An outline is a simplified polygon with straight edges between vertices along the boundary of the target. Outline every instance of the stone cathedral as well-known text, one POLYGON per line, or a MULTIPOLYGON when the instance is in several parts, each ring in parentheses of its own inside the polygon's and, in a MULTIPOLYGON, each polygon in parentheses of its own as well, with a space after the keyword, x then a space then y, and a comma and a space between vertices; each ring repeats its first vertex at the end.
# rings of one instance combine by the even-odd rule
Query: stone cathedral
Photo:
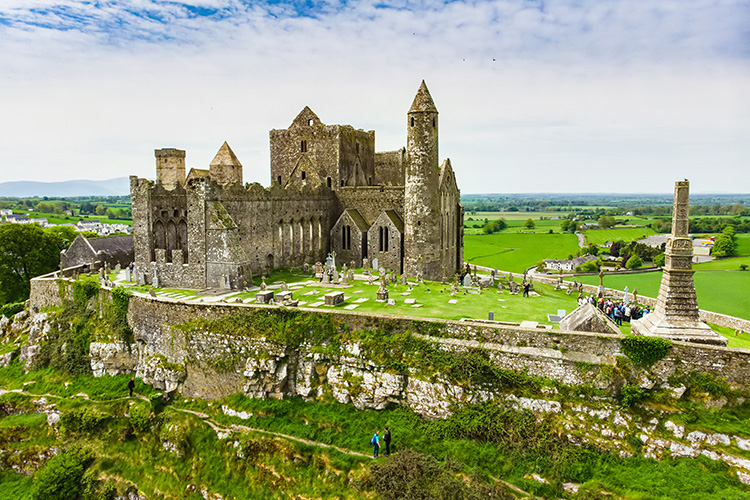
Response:
POLYGON ((329 252, 336 252, 336 260, 361 266, 365 257, 392 272, 433 280, 449 279, 461 268, 463 257, 463 209, 455 176, 449 159, 439 163, 438 110, 423 81, 406 116, 407 146, 397 151, 375 152, 375 133, 343 125, 326 125, 306 106, 288 128, 270 131, 270 165, 272 185, 266 188, 257 183, 243 184, 242 165, 225 141, 207 169, 192 169, 186 176, 185 151, 177 149, 156 149, 156 181, 130 176, 136 273, 146 283, 157 281, 159 286, 200 289, 224 287, 241 288, 248 286, 253 274, 323 262, 329 252))

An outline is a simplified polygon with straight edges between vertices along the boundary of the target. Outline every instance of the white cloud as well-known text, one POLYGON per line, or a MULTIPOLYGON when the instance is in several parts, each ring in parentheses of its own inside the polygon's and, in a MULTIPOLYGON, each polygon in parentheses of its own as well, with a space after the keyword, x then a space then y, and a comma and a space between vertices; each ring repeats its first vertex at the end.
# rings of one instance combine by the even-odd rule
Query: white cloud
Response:
POLYGON ((626 191, 669 191, 674 178, 690 177, 696 191, 734 191, 750 184, 750 147, 745 139, 750 131, 750 108, 745 89, 750 85, 750 36, 743 24, 750 10, 743 2, 697 0, 693 1, 546 2, 521 4, 511 1, 435 3, 391 2, 388 8, 378 8, 379 2, 325 3, 310 17, 296 17, 293 5, 246 4, 237 0, 149 1, 5 0, 0 7, 0 167, 4 180, 28 179, 105 178, 131 174, 153 177, 153 148, 180 147, 188 150, 188 164, 204 168, 225 138, 244 163, 246 180, 268 183, 268 129, 286 127, 304 105, 309 104, 324 121, 375 130, 378 150, 396 149, 404 144, 404 116, 420 80, 425 77, 441 112, 441 157, 451 156, 463 191, 606 191, 615 183, 637 183, 626 191), (221 10, 222 16, 193 16, 187 6, 221 10))

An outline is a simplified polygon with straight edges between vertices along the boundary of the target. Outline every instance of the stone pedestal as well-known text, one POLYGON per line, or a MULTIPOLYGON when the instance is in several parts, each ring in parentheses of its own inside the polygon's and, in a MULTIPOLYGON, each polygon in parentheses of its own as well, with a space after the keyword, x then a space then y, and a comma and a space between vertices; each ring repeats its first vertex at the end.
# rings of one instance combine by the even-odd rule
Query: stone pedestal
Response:
POLYGON ((279 302, 287 302, 292 300, 293 291, 283 291, 279 292, 276 296, 276 300, 279 302))
POLYGON ((387 301, 389 297, 389 292, 387 288, 383 287, 382 287, 376 291, 376 301, 383 302, 387 301))
POLYGON ((728 340, 716 333, 699 319, 699 311, 694 287, 692 266, 693 248, 692 240, 688 236, 689 198, 689 181, 677 181, 675 187, 672 234, 666 244, 664 272, 654 312, 640 319, 631 321, 633 333, 638 335, 657 336, 676 340, 721 345, 726 345, 728 340))

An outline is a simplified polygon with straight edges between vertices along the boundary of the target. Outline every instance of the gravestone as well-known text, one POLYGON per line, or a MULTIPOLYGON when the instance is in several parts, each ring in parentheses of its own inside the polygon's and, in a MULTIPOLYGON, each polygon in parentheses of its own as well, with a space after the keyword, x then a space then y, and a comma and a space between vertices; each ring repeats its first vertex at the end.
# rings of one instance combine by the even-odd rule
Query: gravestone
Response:
POLYGON ((364 270, 368 270, 369 268, 369 260, 366 256, 364 259, 363 257, 363 268, 364 270))
POLYGON ((225 288, 225 278, 222 274, 219 278, 219 288, 221 289, 225 288))
POLYGON ((325 301, 325 305, 332 306, 340 305, 344 303, 344 291, 335 291, 325 294, 324 297, 325 301))
POLYGON ((401 284, 403 285, 407 285, 408 281, 406 273, 405 273, 401 275, 401 284))
POLYGON ((511 281, 509 286, 510 290, 509 293, 512 295, 517 295, 519 292, 519 286, 517 282, 511 281))
POLYGON ((115 267, 115 272, 119 274, 121 271, 121 267, 120 263, 117 263, 115 267))
POLYGON ((280 290, 283 292, 287 292, 289 290, 288 285, 285 281, 282 281, 280 286, 280 290))
POLYGON ((285 302, 291 301, 293 297, 293 292, 291 291, 285 290, 287 291, 282 291, 277 294, 276 293, 276 298, 278 301, 285 302))
POLYGON ((378 271, 379 271, 379 263, 377 258, 374 258, 372 261, 372 266, 373 270, 378 271))
POLYGON ((266 291, 267 287, 265 280, 265 276, 263 276, 261 277, 261 281, 260 290, 262 291, 266 291))
POLYGON ((470 274, 466 274, 464 277, 463 282, 463 286, 464 288, 468 288, 471 287, 472 283, 472 278, 470 274))
POLYGON ((309 274, 310 272, 310 267, 309 263, 305 262, 303 266, 303 270, 304 274, 309 274))
POLYGON ((327 270, 324 270, 323 272, 323 276, 322 283, 326 284, 330 284, 331 283, 330 276, 327 270))
POLYGON ((355 278, 354 269, 349 269, 347 278, 349 282, 353 282, 355 278))
POLYGON ((332 282, 338 284, 340 281, 340 276, 337 269, 334 266, 333 271, 332 282))
POLYGON ((326 259, 326 267, 328 268, 333 266, 333 258, 331 254, 329 253, 326 259))
POLYGON ((373 285, 374 283, 374 277, 371 269, 368 269, 367 271, 368 283, 369 285, 373 285))
POLYGON ((336 263, 335 259, 336 257, 336 252, 334 251, 330 253, 331 257, 331 267, 336 268, 336 263))
POLYGON ((396 304, 395 299, 387 299, 387 305, 391 306, 395 306, 396 304))
POLYGON ((627 286, 625 286, 623 299, 622 299, 624 304, 628 304, 629 302, 629 297, 628 293, 629 287, 627 286))
POLYGON ((488 314, 488 320, 493 321, 494 321, 494 312, 490 311, 488 314))
POLYGON ((136 270, 138 284, 141 286, 145 285, 145 277, 144 273, 138 270, 136 270))
POLYGON ((347 266, 348 265, 344 264, 341 274, 342 283, 344 284, 348 284, 348 271, 347 266))
POLYGON ((497 292, 502 294, 503 292, 503 286, 501 281, 498 281, 498 283, 497 292))
POLYGON ((159 279, 156 266, 154 263, 153 270, 152 285, 158 288, 159 286, 159 279))
POLYGON ((270 304, 274 298, 274 290, 264 290, 257 293, 255 297, 256 299, 256 303, 270 304))
POLYGON ((130 267, 126 267, 125 272, 125 278, 126 282, 131 282, 132 280, 131 270, 130 267))

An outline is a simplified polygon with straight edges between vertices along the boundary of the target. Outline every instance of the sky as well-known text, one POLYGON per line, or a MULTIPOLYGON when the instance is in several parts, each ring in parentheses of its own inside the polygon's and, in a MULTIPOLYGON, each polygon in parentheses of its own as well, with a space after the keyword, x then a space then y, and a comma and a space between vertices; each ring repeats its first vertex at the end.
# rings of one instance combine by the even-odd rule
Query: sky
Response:
POLYGON ((744 0, 538 0, 413 1, 403 0, 323 1, 171 0, 0 0, 0 181, 33 180, 108 179, 127 175, 155 178, 154 148, 186 149, 188 167, 205 168, 226 139, 242 163, 245 181, 269 185, 269 130, 286 128, 306 104, 327 124, 346 124, 375 132, 376 151, 396 150, 406 144, 406 113, 423 78, 440 112, 440 158, 450 158, 462 193, 586 192, 671 193, 674 181, 689 178, 696 193, 750 193, 750 2, 744 0))

